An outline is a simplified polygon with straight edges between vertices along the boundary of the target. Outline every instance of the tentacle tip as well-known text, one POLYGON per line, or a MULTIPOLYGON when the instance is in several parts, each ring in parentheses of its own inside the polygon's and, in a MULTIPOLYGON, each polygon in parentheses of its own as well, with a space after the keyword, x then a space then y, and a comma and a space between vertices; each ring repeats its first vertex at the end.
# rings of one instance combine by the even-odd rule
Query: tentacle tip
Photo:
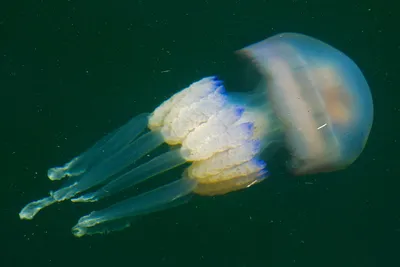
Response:
POLYGON ((34 216, 34 214, 29 214, 23 211, 22 210, 19 214, 19 218, 22 220, 32 220, 34 216))
POLYGON ((83 228, 82 228, 78 225, 74 226, 71 230, 71 231, 74 236, 79 238, 80 237, 84 236, 86 234, 86 230, 83 228))
POLYGON ((21 220, 31 220, 40 212, 43 207, 39 207, 36 202, 34 202, 27 205, 20 211, 19 216, 21 220))
POLYGON ((47 173, 47 175, 50 180, 59 180, 66 176, 64 168, 56 167, 52 168, 50 168, 47 173))

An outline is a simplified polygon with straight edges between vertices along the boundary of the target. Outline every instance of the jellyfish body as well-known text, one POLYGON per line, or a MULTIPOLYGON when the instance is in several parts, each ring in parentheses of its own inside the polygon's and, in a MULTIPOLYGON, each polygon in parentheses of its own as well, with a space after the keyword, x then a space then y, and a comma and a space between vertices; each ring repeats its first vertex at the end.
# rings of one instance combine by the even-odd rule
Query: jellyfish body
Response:
POLYGON ((20 219, 32 219, 41 209, 54 203, 70 199, 74 202, 94 202, 116 194, 152 177, 186 163, 190 163, 180 179, 143 194, 119 202, 107 208, 82 217, 73 228, 74 235, 79 236, 118 230, 128 227, 134 217, 185 203, 193 193, 200 195, 220 195, 251 186, 265 179, 269 174, 262 154, 274 140, 282 140, 292 156, 291 170, 296 174, 300 174, 341 169, 352 163, 363 150, 372 125, 373 115, 372 99, 367 82, 356 64, 340 51, 316 39, 301 34, 287 33, 278 35, 239 50, 238 54, 255 67, 260 79, 256 88, 247 94, 233 94, 225 92, 223 83, 215 77, 204 78, 172 96, 150 114, 140 114, 118 129, 106 136, 85 152, 63 166, 49 169, 48 176, 52 181, 68 177, 65 185, 45 198, 30 203, 20 211, 20 219), (170 145, 172 149, 141 163, 137 162, 164 143, 170 145))

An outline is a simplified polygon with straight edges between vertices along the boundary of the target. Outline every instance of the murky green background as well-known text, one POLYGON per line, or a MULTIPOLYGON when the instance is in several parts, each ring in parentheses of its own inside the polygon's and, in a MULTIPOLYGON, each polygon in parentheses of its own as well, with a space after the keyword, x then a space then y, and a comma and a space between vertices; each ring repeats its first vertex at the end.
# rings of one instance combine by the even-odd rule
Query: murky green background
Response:
MULTIPOLYGON (((398 63, 400 59, 399 6, 396 1, 282 0, 248 1, 243 0, 217 1, 156 1, 118 0, 114 1, 37 0, 33 1, 0 1, 0 116, 1 120, 0 143, 0 266, 98 266, 209 266, 250 267, 273 266, 399 266, 400 230, 400 186, 399 83, 398 63), (189 204, 175 209, 145 217, 127 230, 109 235, 77 239, 69 231, 79 217, 96 208, 111 204, 106 201, 97 206, 63 203, 47 209, 31 221, 19 221, 18 212, 27 202, 45 195, 49 189, 57 188, 45 177, 48 168, 65 162, 86 148, 105 133, 124 123, 130 117, 141 112, 150 111, 172 94, 192 82, 207 75, 217 74, 229 68, 226 58, 235 50, 274 34, 287 31, 301 32, 318 38, 342 50, 357 62, 370 83, 375 105, 375 121, 367 147, 357 162, 346 170, 335 173, 294 178, 283 170, 284 163, 276 162, 276 172, 266 181, 247 190, 215 198, 196 198, 189 204)), ((171 176, 180 176, 179 172, 172 172, 171 176)))

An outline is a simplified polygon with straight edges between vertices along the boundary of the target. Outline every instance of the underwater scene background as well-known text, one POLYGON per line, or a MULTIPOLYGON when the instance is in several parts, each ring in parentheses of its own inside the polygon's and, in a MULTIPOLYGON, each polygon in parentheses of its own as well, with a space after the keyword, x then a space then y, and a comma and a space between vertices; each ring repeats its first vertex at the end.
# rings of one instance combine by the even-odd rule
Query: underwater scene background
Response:
MULTIPOLYGON (((400 79, 396 71, 400 57, 400 37, 396 34, 400 7, 395 1, 271 0, 261 1, 125 1, 51 1, 9 1, 0 3, 0 113, 2 124, 0 160, 3 172, 0 181, 0 266, 226 266, 237 267, 279 266, 399 266, 400 231, 399 154, 400 79), (111 204, 115 199, 107 199, 93 205, 61 203, 42 211, 33 221, 21 221, 17 214, 25 204, 46 194, 49 188, 56 188, 46 176, 47 168, 62 164, 82 152, 102 136, 123 124, 134 115, 152 110, 174 93, 202 77, 221 74, 229 76, 231 57, 235 50, 282 32, 298 32, 315 37, 341 50, 356 62, 369 82, 374 102, 374 124, 364 151, 356 162, 345 170, 329 173, 295 177, 287 172, 283 155, 279 153, 267 163, 272 174, 267 180, 248 189, 216 197, 196 197, 188 204, 140 218, 130 228, 107 235, 97 235, 78 239, 71 234, 71 228, 81 216, 111 204)), ((182 168, 163 175, 139 188, 144 191, 163 181, 169 181, 180 177, 182 168)))

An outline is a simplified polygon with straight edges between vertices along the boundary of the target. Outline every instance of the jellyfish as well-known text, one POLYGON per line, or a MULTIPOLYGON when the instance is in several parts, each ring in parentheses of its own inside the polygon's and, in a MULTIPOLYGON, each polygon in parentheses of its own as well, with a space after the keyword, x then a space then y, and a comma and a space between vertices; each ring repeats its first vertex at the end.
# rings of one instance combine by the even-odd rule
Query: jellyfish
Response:
POLYGON ((129 226, 136 217, 177 206, 187 202, 193 195, 216 196, 247 188, 259 183, 269 176, 267 165, 276 144, 289 152, 290 157, 288 166, 289 172, 299 175, 340 170, 352 164, 361 153, 367 141, 373 123, 373 104, 369 86, 361 71, 353 61, 342 52, 317 39, 299 33, 282 33, 235 51, 236 56, 254 71, 249 84, 242 92, 227 92, 224 81, 214 76, 206 77, 194 82, 165 101, 151 113, 145 113, 135 116, 124 125, 105 136, 90 148, 61 167, 49 168, 48 175, 49 180, 66 180, 60 189, 50 192, 48 197, 27 204, 19 214, 20 218, 30 220, 42 209, 54 203, 69 200, 73 202, 95 202, 116 195, 149 179, 187 163, 181 177, 141 194, 136 194, 101 210, 94 211, 80 218, 71 232, 78 237, 121 230, 129 226), (159 149, 161 145, 167 145, 169 149, 150 157, 152 151, 159 149))

